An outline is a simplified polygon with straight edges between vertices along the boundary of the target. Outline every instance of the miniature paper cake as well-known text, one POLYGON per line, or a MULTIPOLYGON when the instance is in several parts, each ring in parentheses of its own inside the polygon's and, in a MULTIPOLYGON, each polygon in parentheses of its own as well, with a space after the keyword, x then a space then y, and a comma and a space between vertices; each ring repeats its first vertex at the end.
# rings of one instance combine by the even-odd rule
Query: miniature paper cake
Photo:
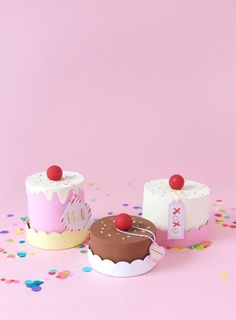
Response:
POLYGON ((157 261, 161 260, 165 254, 164 248, 157 245, 155 241, 155 237, 156 229, 155 225, 146 219, 135 216, 130 216, 126 214, 121 214, 117 216, 111 216, 100 219, 96 221, 91 225, 90 232, 90 242, 88 255, 91 266, 97 271, 104 274, 112 276, 119 276, 124 277, 133 276, 148 272, 150 270, 156 265, 157 261))
POLYGON ((40 248, 51 249, 63 249, 72 247, 77 245, 84 241, 88 234, 87 225, 91 215, 91 211, 89 207, 84 201, 84 191, 83 187, 84 181, 84 177, 77 172, 67 171, 62 172, 60 168, 56 166, 52 166, 47 171, 34 174, 30 176, 26 179, 26 188, 28 204, 29 219, 26 228, 26 235, 29 243, 40 248))
POLYGON ((143 216, 153 222, 157 228, 157 239, 159 244, 168 247, 185 247, 200 243, 208 238, 209 202, 210 189, 205 185, 194 181, 186 180, 186 181, 179 175, 175 175, 168 179, 152 180, 144 185, 143 216))

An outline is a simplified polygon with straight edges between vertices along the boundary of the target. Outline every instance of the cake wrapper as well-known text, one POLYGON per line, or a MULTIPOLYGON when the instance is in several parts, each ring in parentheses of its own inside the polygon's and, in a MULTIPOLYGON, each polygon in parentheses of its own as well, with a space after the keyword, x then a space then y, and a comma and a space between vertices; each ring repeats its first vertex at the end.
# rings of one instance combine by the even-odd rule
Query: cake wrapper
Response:
POLYGON ((26 238, 29 244, 36 247, 43 249, 55 250, 62 249, 66 249, 74 247, 84 242, 88 235, 88 230, 86 229, 82 229, 79 231, 69 231, 67 230, 61 233, 54 232, 50 233, 46 233, 42 231, 37 231, 32 228, 30 228, 28 224, 25 225, 26 233, 26 238))
POLYGON ((157 263, 157 259, 154 258, 150 255, 146 256, 143 261, 140 259, 132 261, 131 263, 124 261, 122 261, 115 263, 113 261, 106 259, 102 260, 98 255, 93 254, 93 253, 90 248, 89 250, 88 248, 88 259, 89 263, 93 269, 100 273, 110 276, 119 277, 128 277, 137 276, 146 273, 155 267, 157 263))

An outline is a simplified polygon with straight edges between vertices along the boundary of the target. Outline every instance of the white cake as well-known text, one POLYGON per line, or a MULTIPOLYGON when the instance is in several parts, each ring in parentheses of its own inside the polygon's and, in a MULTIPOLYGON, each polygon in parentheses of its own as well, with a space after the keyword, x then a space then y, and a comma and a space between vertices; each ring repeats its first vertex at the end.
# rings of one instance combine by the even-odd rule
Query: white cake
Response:
POLYGON ((169 179, 160 179, 158 180, 153 180, 144 184, 143 216, 143 217, 151 221, 161 230, 168 230, 168 213, 170 204, 174 200, 178 200, 182 201, 185 207, 184 226, 184 231, 189 231, 193 229, 197 229, 206 224, 209 218, 209 199, 210 189, 205 185, 194 181, 186 180, 184 186, 181 190, 174 190, 169 187, 169 179))

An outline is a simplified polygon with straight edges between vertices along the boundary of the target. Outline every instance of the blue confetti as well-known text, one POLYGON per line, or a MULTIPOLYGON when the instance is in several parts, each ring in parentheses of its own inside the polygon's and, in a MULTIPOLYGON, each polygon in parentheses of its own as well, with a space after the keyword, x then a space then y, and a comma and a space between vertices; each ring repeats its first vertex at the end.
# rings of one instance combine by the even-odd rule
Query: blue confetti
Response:
POLYGON ((21 258, 26 257, 27 253, 28 252, 23 251, 19 251, 18 253, 17 251, 17 255, 21 258))
POLYGON ((39 280, 25 280, 24 284, 25 283, 27 287, 31 288, 39 286, 44 283, 43 281, 39 280))
POLYGON ((84 268, 82 269, 84 272, 88 272, 92 271, 92 268, 88 266, 84 266, 86 267, 82 267, 84 268))

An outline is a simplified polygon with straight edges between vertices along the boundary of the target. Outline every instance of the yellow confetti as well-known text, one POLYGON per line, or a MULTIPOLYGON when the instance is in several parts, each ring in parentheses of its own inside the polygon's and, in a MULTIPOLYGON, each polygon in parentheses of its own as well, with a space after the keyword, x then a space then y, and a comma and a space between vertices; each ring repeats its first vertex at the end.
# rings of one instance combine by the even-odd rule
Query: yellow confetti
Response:
POLYGON ((16 229, 15 232, 16 235, 20 235, 23 234, 24 230, 25 229, 16 229))
POLYGON ((185 251, 189 248, 181 247, 177 247, 175 248, 171 248, 171 250, 176 251, 185 251))
POLYGON ((224 280, 225 279, 229 278, 229 275, 227 273, 221 272, 221 276, 224 280))

